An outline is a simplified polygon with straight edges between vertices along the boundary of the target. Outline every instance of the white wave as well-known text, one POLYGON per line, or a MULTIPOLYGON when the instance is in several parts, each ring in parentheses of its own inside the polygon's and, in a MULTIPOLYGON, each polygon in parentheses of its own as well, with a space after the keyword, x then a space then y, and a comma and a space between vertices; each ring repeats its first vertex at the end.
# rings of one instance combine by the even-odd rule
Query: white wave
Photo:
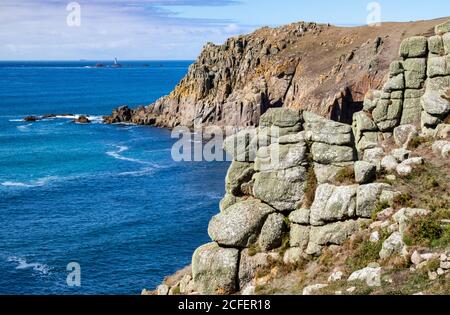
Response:
POLYGON ((10 119, 9 122, 24 122, 24 120, 22 119, 10 119))
POLYGON ((103 116, 90 115, 76 114, 74 115, 57 115, 52 118, 57 119, 62 119, 75 120, 81 117, 82 116, 84 116, 92 122, 95 123, 102 123, 103 121, 103 116))
POLYGON ((131 162, 144 165, 148 165, 154 167, 154 168, 159 167, 155 164, 150 162, 137 159, 133 158, 126 157, 121 154, 122 153, 129 150, 129 147, 125 146, 116 146, 117 150, 115 151, 110 151, 106 152, 107 155, 119 160, 131 162))
POLYGON ((8 262, 13 262, 17 263, 16 269, 19 270, 32 269, 44 275, 45 275, 49 274, 50 270, 49 266, 45 264, 37 263, 28 263, 25 258, 13 256, 9 257, 8 258, 8 262))
POLYGON ((127 176, 138 177, 145 176, 151 174, 155 172, 155 168, 153 167, 148 167, 135 171, 123 172, 118 174, 118 176, 127 176))
POLYGON ((25 125, 17 126, 16 128, 23 132, 24 132, 28 131, 30 126, 32 126, 32 124, 29 124, 25 125))
POLYGON ((8 187, 21 187, 25 188, 36 187, 41 187, 46 185, 52 181, 54 181, 58 179, 58 177, 54 176, 46 176, 48 177, 41 178, 34 181, 26 182, 22 182, 6 181, 1 183, 0 185, 8 187))

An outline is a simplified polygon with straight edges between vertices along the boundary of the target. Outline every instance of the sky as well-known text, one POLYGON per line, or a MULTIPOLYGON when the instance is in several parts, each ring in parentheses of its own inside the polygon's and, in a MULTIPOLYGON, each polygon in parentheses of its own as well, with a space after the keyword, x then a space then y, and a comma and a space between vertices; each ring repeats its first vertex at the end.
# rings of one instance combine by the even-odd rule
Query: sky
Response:
POLYGON ((374 15, 380 18, 382 22, 393 21, 407 21, 436 18, 450 15, 450 1, 446 0, 309 0, 117 0, 79 0, 75 2, 60 0, 0 0, 0 60, 110 60, 117 56, 120 60, 194 60, 206 42, 221 44, 229 37, 250 32, 262 26, 277 26, 299 21, 311 21, 345 26, 366 25, 374 15))

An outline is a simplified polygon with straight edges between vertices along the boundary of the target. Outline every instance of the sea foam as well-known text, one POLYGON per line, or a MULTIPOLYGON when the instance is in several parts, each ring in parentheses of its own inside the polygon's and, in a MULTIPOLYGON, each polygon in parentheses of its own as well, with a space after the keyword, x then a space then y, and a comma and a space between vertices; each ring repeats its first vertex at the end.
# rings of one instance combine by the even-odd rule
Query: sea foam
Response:
POLYGON ((28 263, 26 259, 21 257, 12 256, 7 258, 8 262, 12 262, 17 263, 16 269, 19 270, 31 269, 45 275, 49 274, 50 270, 49 266, 45 264, 37 263, 28 263))

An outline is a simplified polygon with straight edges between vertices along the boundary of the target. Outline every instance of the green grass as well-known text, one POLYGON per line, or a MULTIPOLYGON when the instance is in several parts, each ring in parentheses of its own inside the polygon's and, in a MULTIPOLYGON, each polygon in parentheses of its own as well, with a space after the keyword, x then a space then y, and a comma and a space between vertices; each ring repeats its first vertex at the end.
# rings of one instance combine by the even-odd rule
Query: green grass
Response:
POLYGON ((379 260, 379 252, 381 251, 383 242, 381 240, 375 243, 366 240, 359 244, 355 250, 351 254, 346 261, 347 266, 351 269, 352 272, 358 270, 365 268, 370 263, 375 262, 379 260))
POLYGON ((424 217, 416 217, 411 220, 404 234, 404 241, 406 245, 411 246, 440 247, 445 247, 450 245, 450 226, 443 226, 441 222, 442 218, 442 212, 436 212, 424 217))

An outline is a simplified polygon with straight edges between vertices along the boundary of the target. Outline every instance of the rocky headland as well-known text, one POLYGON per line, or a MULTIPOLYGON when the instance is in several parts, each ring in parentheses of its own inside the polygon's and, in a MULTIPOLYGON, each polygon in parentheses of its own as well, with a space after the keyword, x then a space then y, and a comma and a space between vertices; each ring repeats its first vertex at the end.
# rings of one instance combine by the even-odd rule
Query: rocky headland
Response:
POLYGON ((410 23, 390 23, 377 27, 341 28, 325 25, 299 23, 276 29, 264 28, 250 35, 232 39, 222 46, 208 44, 197 61, 174 91, 151 106, 134 110, 122 106, 106 119, 107 123, 128 122, 169 127, 181 125, 192 127, 198 124, 233 125, 243 129, 225 140, 224 149, 233 159, 225 181, 226 193, 220 205, 220 212, 211 219, 208 230, 212 242, 197 249, 193 255, 191 266, 168 278, 153 292, 144 290, 143 294, 339 294, 450 294, 450 280, 450 22, 445 19, 410 23), (257 130, 245 127, 258 126, 257 130))

